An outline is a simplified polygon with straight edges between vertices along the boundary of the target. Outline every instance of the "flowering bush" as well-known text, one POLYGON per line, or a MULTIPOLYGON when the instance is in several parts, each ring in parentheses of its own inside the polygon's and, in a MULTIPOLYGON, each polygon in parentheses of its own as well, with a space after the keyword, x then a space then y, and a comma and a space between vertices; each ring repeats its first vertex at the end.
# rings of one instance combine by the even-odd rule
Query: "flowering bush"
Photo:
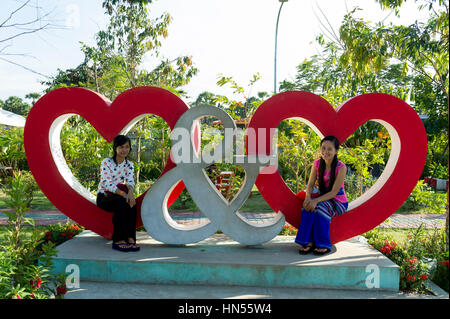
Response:
POLYGON ((400 266, 400 288, 405 291, 415 291, 424 292, 426 289, 425 283, 428 279, 432 280, 442 288, 448 290, 449 275, 448 264, 448 248, 446 244, 445 233, 444 229, 436 229, 431 232, 426 232, 422 225, 407 236, 406 244, 399 244, 393 240, 392 236, 381 233, 378 228, 376 228, 364 234, 369 243, 394 262, 400 266))
POLYGON ((72 238, 84 230, 84 227, 77 224, 69 223, 64 224, 58 223, 57 224, 49 225, 47 230, 44 236, 44 242, 52 242, 56 246, 72 238))
POLYGON ((293 226, 287 223, 283 226, 283 227, 279 235, 286 236, 292 236, 297 234, 297 229, 293 226))
POLYGON ((425 282, 428 278, 429 266, 426 264, 420 261, 416 256, 406 258, 404 262, 401 266, 400 273, 401 278, 400 283, 400 289, 408 291, 422 291, 420 292, 426 291, 425 282))
POLYGON ((396 242, 393 240, 389 240, 385 239, 385 240, 378 243, 375 247, 382 245, 383 246, 377 249, 393 261, 399 264, 401 264, 407 256, 408 255, 406 249, 405 245, 400 245, 396 242))
POLYGON ((400 289, 404 291, 417 291, 424 292, 426 289, 425 283, 428 278, 428 270, 427 265, 419 261, 416 256, 411 256, 410 251, 406 245, 400 244, 393 240, 392 236, 381 233, 377 228, 376 228, 363 235, 368 239, 368 243, 378 250, 400 267, 400 289))
POLYGON ((50 242, 44 243, 40 232, 35 227, 29 238, 23 228, 24 223, 34 226, 34 220, 29 218, 24 217, 27 207, 27 192, 26 185, 20 173, 15 173, 14 177, 11 183, 11 188, 6 190, 6 194, 11 198, 5 201, 14 210, 11 212, 7 212, 8 220, 8 232, 5 238, 6 244, 0 248, 0 298, 9 298, 22 299, 26 298, 35 299, 49 298, 57 294, 56 287, 60 286, 66 280, 64 275, 56 276, 48 274, 53 267, 52 259, 57 252, 54 244, 50 242))

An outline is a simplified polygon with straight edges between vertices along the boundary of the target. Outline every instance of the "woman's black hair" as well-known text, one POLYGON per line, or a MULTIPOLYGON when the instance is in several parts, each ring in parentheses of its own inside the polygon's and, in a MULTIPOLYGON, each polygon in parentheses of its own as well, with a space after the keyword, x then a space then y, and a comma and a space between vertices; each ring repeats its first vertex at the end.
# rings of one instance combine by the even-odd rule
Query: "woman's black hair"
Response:
MULTIPOLYGON (((335 155, 332 162, 330 172, 329 187, 327 188, 323 179, 324 174, 326 166, 326 164, 323 158, 321 156, 320 160, 318 176, 319 188, 320 194, 324 194, 330 191, 333 187, 335 180, 336 176, 336 168, 338 163, 337 154, 335 154, 335 155)), ((336 152, 339 148, 339 141, 336 137, 332 136, 326 136, 321 140, 320 145, 321 145, 326 141, 331 141, 334 145, 336 152)))
MULTIPOLYGON (((113 143, 113 158, 112 156, 113 161, 117 164, 116 160, 117 152, 116 153, 116 148, 125 144, 128 142, 130 146, 130 153, 131 151, 131 141, 127 136, 123 135, 118 135, 114 138, 113 143)), ((127 158, 125 158, 125 161, 127 161, 127 158)))

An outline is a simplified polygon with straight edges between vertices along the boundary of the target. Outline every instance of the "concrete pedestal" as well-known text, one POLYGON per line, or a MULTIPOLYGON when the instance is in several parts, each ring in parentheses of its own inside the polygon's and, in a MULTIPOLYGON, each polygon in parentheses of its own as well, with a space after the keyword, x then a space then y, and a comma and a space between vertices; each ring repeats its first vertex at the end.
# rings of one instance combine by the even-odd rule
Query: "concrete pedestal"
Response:
POLYGON ((138 252, 119 252, 111 249, 111 242, 89 231, 85 231, 73 239, 58 246, 59 253, 54 260, 55 272, 65 272, 73 275, 73 265, 78 266, 80 281, 181 285, 206 285, 307 288, 357 289, 361 290, 374 289, 392 291, 399 291, 399 267, 358 237, 353 238, 336 244, 330 253, 322 256, 309 255, 300 255, 293 236, 278 236, 263 245, 250 247, 242 245, 221 234, 216 234, 205 240, 197 243, 179 246, 171 246, 156 241, 143 232, 137 234, 137 240, 142 249, 138 252))

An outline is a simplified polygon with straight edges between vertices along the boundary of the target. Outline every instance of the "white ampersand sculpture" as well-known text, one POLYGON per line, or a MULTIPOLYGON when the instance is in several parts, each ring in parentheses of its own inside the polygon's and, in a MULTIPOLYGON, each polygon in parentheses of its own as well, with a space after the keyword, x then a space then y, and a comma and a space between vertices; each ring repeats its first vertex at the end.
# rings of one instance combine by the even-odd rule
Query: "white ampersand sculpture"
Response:
POLYGON ((233 164, 242 166, 245 171, 245 179, 242 188, 230 203, 223 197, 212 183, 204 170, 212 162, 204 160, 210 156, 205 149, 200 155, 195 149, 192 136, 194 131, 196 121, 205 116, 213 116, 221 120, 226 132, 232 132, 230 141, 230 134, 225 134, 224 138, 212 153, 222 155, 233 154, 233 137, 237 129, 233 119, 224 111, 216 107, 208 106, 198 106, 188 110, 179 118, 171 135, 172 146, 171 155, 177 166, 166 173, 155 182, 144 197, 141 208, 141 217, 146 230, 152 238, 165 243, 175 245, 193 243, 206 239, 220 229, 225 234, 234 240, 244 245, 258 245, 271 240, 280 232, 285 223, 285 216, 280 211, 272 220, 259 224, 254 223, 241 216, 238 211, 248 197, 259 173, 273 160, 273 156, 259 156, 231 155, 231 160, 233 164), (202 213, 210 220, 209 224, 198 226, 190 226, 178 224, 170 217, 167 207, 167 201, 172 190, 182 180, 192 198, 202 213))

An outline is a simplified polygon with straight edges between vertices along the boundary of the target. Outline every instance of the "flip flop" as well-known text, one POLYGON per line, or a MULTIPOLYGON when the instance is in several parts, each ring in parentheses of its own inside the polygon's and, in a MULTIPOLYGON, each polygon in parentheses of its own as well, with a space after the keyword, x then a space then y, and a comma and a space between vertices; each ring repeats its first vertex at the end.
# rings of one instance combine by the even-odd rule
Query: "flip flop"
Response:
POLYGON ((129 251, 131 251, 135 252, 140 250, 140 247, 135 243, 137 242, 130 242, 127 244, 131 246, 130 247, 129 251))
POLYGON ((127 243, 113 243, 112 245, 112 249, 117 250, 123 252, 127 252, 131 250, 131 246, 127 243))
POLYGON ((306 245, 301 245, 303 249, 299 249, 299 254, 304 255, 308 254, 309 253, 314 249, 314 245, 313 244, 309 245, 310 244, 306 245))
POLYGON ((331 251, 329 248, 321 247, 316 247, 313 251, 314 254, 317 255, 323 255, 331 251), (323 251, 319 251, 319 249, 326 249, 323 251))

